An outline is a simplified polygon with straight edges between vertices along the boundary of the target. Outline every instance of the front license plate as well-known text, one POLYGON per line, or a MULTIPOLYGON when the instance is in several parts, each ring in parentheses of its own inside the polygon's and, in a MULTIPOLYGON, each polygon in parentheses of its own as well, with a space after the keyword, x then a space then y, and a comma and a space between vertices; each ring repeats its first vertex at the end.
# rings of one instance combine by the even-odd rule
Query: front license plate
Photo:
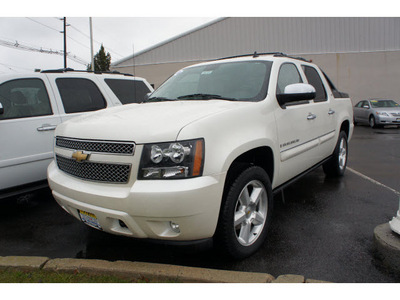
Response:
POLYGON ((83 222, 89 226, 90 226, 97 229, 102 230, 102 229, 95 214, 88 212, 80 210, 78 210, 78 212, 82 221, 83 222))

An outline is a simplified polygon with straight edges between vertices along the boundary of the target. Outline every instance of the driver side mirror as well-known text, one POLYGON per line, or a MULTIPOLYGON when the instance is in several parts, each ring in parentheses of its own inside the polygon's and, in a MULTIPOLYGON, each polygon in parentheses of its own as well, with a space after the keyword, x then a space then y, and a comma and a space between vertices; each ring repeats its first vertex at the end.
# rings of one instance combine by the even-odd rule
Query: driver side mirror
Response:
POLYGON ((310 100, 314 99, 316 96, 316 91, 314 87, 312 85, 304 83, 297 83, 295 84, 291 84, 286 86, 284 90, 284 93, 281 94, 277 94, 277 99, 281 106, 285 105, 286 103, 299 101, 310 100))
POLYGON ((4 114, 4 109, 2 104, 0 101, 0 115, 4 114))

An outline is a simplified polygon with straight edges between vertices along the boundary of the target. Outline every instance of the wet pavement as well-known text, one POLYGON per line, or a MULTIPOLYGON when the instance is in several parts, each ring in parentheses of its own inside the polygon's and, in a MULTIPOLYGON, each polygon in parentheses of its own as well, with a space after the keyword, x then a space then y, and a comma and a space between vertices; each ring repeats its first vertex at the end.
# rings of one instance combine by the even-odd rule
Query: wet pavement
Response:
POLYGON ((327 179, 320 168, 295 183, 284 191, 285 203, 279 195, 276 200, 274 215, 267 240, 263 246, 255 255, 242 261, 235 262, 224 259, 211 249, 202 249, 191 246, 168 246, 112 235, 89 228, 63 211, 53 200, 49 191, 45 190, 31 198, 7 199, 0 202, 0 256, 24 255, 46 256, 52 258, 86 258, 112 260, 124 260, 150 262, 230 270, 268 273, 276 277, 283 274, 296 274, 315 279, 336 282, 389 282, 400 282, 400 275, 388 273, 374 256, 373 245, 373 231, 376 226, 388 222, 395 215, 399 205, 399 197, 391 190, 384 186, 400 191, 400 178, 397 169, 400 164, 400 128, 373 129, 363 126, 357 126, 349 148, 349 169, 342 179, 327 179), (378 185, 351 171, 359 172, 385 185, 378 185))

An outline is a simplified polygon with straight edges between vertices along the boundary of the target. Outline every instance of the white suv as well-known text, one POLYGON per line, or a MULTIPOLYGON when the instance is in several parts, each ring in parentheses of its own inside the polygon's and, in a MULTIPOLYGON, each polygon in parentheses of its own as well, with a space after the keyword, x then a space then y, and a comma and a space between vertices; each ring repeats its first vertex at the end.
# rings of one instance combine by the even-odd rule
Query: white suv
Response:
POLYGON ((2 140, 0 155, 0 198, 33 190, 47 185, 46 170, 53 157, 54 130, 61 122, 90 111, 98 110, 130 103, 143 101, 145 95, 154 90, 144 79, 122 74, 81 72, 68 70, 51 70, 28 74, 9 74, 0 76, 0 136, 2 140))
POLYGON ((115 108, 65 122, 56 129, 55 159, 48 169, 48 180, 56 200, 67 212, 88 225, 107 232, 131 237, 175 241, 197 241, 212 238, 217 246, 233 258, 241 258, 251 255, 260 247, 266 237, 273 206, 273 194, 282 190, 286 185, 321 164, 328 175, 343 176, 347 160, 347 146, 353 130, 352 106, 348 95, 338 92, 317 66, 307 61, 278 54, 256 54, 218 60, 187 67, 179 71, 154 92, 145 102, 134 107, 115 108))

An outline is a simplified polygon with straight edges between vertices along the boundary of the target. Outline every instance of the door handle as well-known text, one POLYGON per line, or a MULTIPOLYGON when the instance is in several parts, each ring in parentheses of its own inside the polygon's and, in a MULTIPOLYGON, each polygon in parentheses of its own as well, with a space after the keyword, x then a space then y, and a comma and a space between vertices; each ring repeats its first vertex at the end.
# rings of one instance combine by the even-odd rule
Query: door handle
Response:
POLYGON ((317 116, 315 114, 309 113, 308 117, 307 115, 307 120, 313 120, 317 118, 317 116))
POLYGON ((328 115, 332 115, 335 114, 335 111, 331 109, 329 109, 328 114, 328 115))
POLYGON ((37 128, 37 131, 51 131, 56 129, 57 125, 43 124, 42 126, 37 128))

